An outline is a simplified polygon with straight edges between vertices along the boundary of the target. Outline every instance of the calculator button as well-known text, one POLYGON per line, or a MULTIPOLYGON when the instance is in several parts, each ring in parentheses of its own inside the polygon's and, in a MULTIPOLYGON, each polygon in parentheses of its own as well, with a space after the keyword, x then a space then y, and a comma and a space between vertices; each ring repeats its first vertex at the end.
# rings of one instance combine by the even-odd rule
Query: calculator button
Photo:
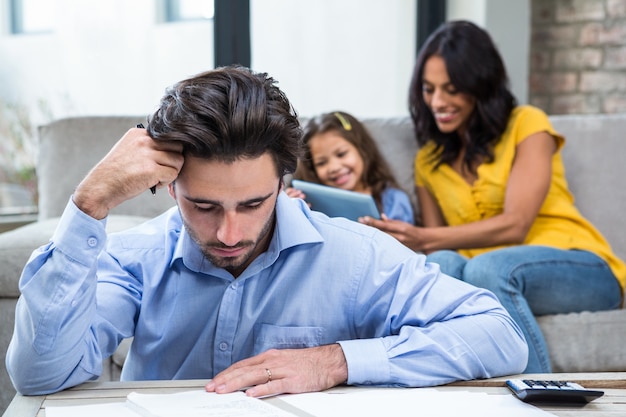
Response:
POLYGON ((541 389, 545 388, 545 384, 541 381, 533 380, 523 380, 523 382, 531 388, 537 389, 541 389))

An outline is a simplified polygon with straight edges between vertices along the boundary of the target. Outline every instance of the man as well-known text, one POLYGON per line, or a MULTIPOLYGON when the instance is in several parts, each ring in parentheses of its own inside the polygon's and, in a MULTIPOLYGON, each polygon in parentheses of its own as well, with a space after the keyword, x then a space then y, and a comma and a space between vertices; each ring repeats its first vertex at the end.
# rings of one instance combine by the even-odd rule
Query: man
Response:
POLYGON ((123 338, 134 337, 121 377, 126 380, 211 378, 206 390, 222 393, 243 389, 251 396, 317 391, 343 383, 388 386, 429 386, 462 379, 483 378, 520 372, 526 366, 527 348, 521 332, 492 294, 441 274, 438 268, 384 233, 364 225, 310 211, 302 201, 285 196, 282 176, 295 170, 302 134, 293 108, 271 78, 240 67, 228 67, 200 74, 170 87, 146 129, 130 129, 77 187, 49 244, 36 251, 25 268, 20 285, 22 295, 16 310, 16 326, 6 361, 13 383, 22 394, 39 394, 57 391, 99 377, 102 360, 112 354, 123 338), (178 206, 134 229, 106 237, 104 226, 109 209, 155 185, 166 185, 178 206))

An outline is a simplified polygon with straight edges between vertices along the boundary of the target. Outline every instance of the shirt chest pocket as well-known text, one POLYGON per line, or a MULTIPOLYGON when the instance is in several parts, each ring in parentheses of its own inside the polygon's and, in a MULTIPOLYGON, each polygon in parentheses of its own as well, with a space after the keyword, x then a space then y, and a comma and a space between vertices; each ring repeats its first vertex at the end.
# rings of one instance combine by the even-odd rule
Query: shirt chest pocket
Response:
POLYGON ((280 326, 260 323, 255 326, 254 331, 254 355, 259 354, 270 349, 278 349, 303 348, 319 346, 323 344, 323 328, 319 327, 304 327, 280 326))

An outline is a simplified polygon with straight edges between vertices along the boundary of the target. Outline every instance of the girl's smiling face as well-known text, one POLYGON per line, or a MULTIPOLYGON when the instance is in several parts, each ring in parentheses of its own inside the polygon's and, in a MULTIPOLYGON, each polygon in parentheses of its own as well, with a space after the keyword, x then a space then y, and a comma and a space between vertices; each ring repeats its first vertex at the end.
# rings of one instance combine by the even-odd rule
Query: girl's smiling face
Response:
POLYGON ((450 81, 445 62, 441 56, 433 55, 426 62, 424 66, 422 85, 422 92, 424 101, 431 111, 433 115, 438 128, 441 132, 448 133, 456 131, 462 136, 465 132, 468 121, 475 107, 475 99, 467 94, 459 92, 454 85, 450 81))
POLYGON ((363 183, 364 162, 357 148, 336 131, 331 130, 323 133, 317 134, 310 139, 308 143, 313 164, 316 173, 320 181, 325 185, 352 191, 363 192, 368 192, 367 188, 363 183))

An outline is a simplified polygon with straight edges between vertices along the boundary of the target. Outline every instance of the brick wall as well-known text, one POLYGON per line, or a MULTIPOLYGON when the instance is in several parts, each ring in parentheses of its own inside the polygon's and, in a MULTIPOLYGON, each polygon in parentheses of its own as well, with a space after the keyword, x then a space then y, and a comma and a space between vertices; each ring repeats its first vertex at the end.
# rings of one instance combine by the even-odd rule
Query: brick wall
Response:
POLYGON ((532 0, 531 7, 532 13, 530 55, 529 102, 543 109, 549 114, 575 114, 626 113, 626 0, 532 0))

